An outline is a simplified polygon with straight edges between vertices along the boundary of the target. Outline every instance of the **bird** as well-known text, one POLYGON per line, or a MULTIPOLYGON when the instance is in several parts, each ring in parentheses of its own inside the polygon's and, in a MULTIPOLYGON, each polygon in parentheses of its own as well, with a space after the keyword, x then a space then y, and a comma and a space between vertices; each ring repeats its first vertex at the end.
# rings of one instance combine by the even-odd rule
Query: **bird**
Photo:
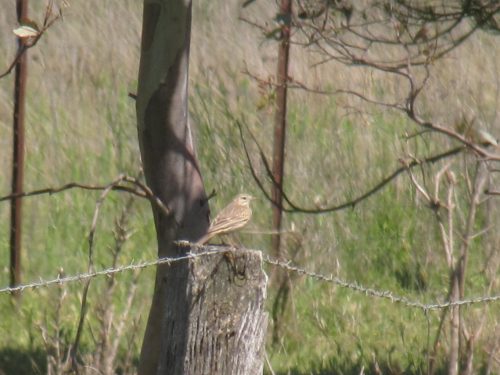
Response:
POLYGON ((224 208, 218 214, 211 222, 208 231, 201 239, 197 241, 197 244, 202 245, 215 236, 236 231, 245 226, 250 220, 252 216, 252 211, 249 203, 255 198, 247 194, 240 194, 235 197, 233 201, 224 208))

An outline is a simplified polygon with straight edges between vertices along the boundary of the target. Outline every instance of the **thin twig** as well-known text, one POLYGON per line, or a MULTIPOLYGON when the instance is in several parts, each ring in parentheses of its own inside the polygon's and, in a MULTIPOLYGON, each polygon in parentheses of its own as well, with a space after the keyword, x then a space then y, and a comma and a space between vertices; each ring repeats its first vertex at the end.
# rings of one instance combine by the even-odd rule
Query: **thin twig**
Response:
POLYGON ((52 11, 53 1, 51 0, 47 5, 45 12, 45 15, 43 25, 41 29, 36 36, 33 37, 29 42, 29 44, 24 42, 20 44, 15 57, 7 69, 4 73, 0 74, 0 79, 1 79, 10 74, 14 68, 21 57, 25 54, 27 50, 35 46, 48 29, 60 18, 62 18, 62 13, 60 10, 51 20, 52 11))
MULTIPOLYGON (((91 226, 88 238, 88 273, 91 273, 94 269, 94 263, 93 259, 94 245, 95 232, 97 228, 97 221, 99 217, 101 207, 105 199, 112 190, 112 186, 117 186, 120 182, 124 181, 126 177, 125 175, 121 175, 106 187, 99 198, 96 203, 91 226)), ((92 279, 93 278, 87 278, 83 291, 80 312, 80 316, 77 331, 74 342, 72 346, 70 354, 72 366, 72 369, 76 372, 78 372, 77 356, 82 333, 83 333, 83 329, 86 315, 88 308, 87 301, 88 293, 92 279)))
MULTIPOLYGON (((167 215, 171 213, 170 209, 156 196, 153 193, 147 186, 134 177, 124 175, 120 182, 124 182, 132 184, 139 188, 139 191, 126 185, 112 185, 111 190, 117 191, 121 191, 129 193, 139 197, 148 199, 154 205, 160 209, 163 213, 167 215)), ((66 190, 77 188, 85 190, 100 191, 107 189, 109 185, 91 185, 74 182, 70 182, 59 187, 51 188, 45 188, 32 191, 15 194, 12 194, 0 197, 0 202, 10 200, 19 197, 29 197, 46 194, 50 195, 62 192, 66 190)))
MULTIPOLYGON (((465 150, 465 146, 459 146, 439 154, 419 160, 414 160, 397 169, 393 172, 384 178, 370 189, 364 193, 352 200, 335 205, 323 208, 308 208, 300 206, 292 201, 288 196, 285 191, 282 191, 284 201, 290 207, 283 207, 284 211, 290 213, 320 214, 332 212, 354 207, 358 204, 376 193, 397 177, 402 173, 407 170, 423 164, 432 164, 451 156, 461 153, 465 150)), ((258 176, 250 157, 247 144, 243 135, 242 124, 236 119, 236 123, 240 131, 240 138, 242 142, 248 165, 255 182, 267 200, 274 204, 272 198, 265 188, 263 183, 258 176)), ((259 153, 265 168, 268 179, 274 184, 274 179, 271 172, 268 161, 262 149, 249 129, 247 129, 259 149, 259 153)))

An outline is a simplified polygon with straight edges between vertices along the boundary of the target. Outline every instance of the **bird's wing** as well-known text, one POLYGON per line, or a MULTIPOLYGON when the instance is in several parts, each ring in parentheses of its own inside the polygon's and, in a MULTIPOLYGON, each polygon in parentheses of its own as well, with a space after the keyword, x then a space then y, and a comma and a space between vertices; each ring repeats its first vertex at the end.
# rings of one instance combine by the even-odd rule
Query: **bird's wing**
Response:
POLYGON ((211 221, 209 231, 210 231, 212 227, 218 226, 218 222, 225 221, 229 218, 234 216, 237 211, 235 205, 231 204, 227 206, 223 209, 223 210, 219 212, 217 216, 211 221))
POLYGON ((228 217, 223 217, 218 220, 213 222, 209 228, 209 232, 223 232, 227 230, 230 231, 236 230, 244 226, 248 221, 249 217, 241 215, 236 216, 228 217))

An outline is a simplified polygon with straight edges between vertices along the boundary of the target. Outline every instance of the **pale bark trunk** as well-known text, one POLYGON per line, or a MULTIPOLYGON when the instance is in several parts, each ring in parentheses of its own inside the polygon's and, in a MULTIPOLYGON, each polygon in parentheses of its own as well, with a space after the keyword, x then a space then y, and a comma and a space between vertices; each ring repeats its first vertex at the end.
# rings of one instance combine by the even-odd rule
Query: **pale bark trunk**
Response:
MULTIPOLYGON (((146 180, 153 192, 170 209, 170 215, 166 215, 153 207, 157 236, 159 256, 172 256, 177 255, 173 240, 184 239, 194 242, 207 231, 209 212, 202 180, 194 154, 191 133, 188 122, 187 97, 191 9, 191 1, 167 0, 157 1, 145 0, 137 101, 138 135, 146 180)), ((187 335, 187 321, 178 321, 175 332, 166 331, 169 321, 168 311, 173 301, 179 304, 179 308, 187 308, 185 277, 178 279, 174 275, 187 274, 187 263, 171 267, 163 266, 157 268, 155 289, 140 358, 139 374, 156 374, 161 361, 170 345, 182 346, 187 335)))
MULTIPOLYGON (((200 258, 158 266, 154 294, 143 343, 138 371, 140 375, 161 374, 262 374, 262 354, 267 318, 263 306, 266 278, 262 270, 260 254, 253 252, 243 252, 230 258, 220 255, 200 258)), ((184 240, 195 242, 206 233, 209 222, 209 211, 202 179, 195 157, 187 111, 188 66, 191 18, 191 2, 187 0, 145 0, 137 106, 138 133, 146 180, 152 191, 169 209, 168 215, 153 206, 159 257, 185 255, 188 248, 177 247, 173 241, 184 240)))

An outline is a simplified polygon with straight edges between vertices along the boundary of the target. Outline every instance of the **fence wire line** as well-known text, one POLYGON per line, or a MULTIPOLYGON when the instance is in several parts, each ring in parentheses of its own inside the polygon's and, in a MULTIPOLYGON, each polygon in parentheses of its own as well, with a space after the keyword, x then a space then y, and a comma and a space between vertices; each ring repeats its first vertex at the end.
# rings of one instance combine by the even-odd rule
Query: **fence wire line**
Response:
POLYGON ((263 255, 265 262, 272 265, 277 266, 290 272, 309 277, 318 280, 331 283, 341 287, 359 292, 366 295, 389 300, 393 303, 399 303, 411 308, 418 308, 425 311, 430 310, 437 310, 457 306, 500 301, 500 295, 474 297, 462 300, 444 302, 439 304, 439 302, 428 304, 412 300, 406 297, 393 294, 391 291, 383 291, 363 286, 355 282, 349 282, 340 278, 329 275, 325 275, 306 270, 293 265, 288 261, 280 261, 272 258, 266 255, 263 255))
MULTIPOLYGON (((307 270, 294 265, 289 260, 281 261, 273 258, 267 255, 263 255, 263 261, 270 265, 275 266, 295 274, 308 277, 320 281, 326 282, 373 297, 384 299, 388 300, 393 303, 398 303, 410 308, 417 308, 424 311, 445 309, 450 307, 457 306, 471 305, 481 303, 488 303, 500 301, 500 295, 481 296, 455 301, 439 302, 427 304, 407 298, 403 296, 399 296, 390 291, 384 291, 362 286, 355 282, 350 282, 332 275, 326 275, 307 270)), ((181 261, 214 255, 227 253, 234 250, 223 249, 225 250, 212 250, 195 253, 188 253, 183 256, 158 258, 157 260, 134 263, 125 266, 108 268, 103 270, 61 277, 49 280, 40 279, 40 281, 20 285, 12 287, 4 287, 0 288, 0 294, 6 293, 21 292, 26 290, 81 281, 101 276, 107 276, 128 271, 137 270, 159 265, 165 264, 169 265, 181 261)))
POLYGON ((19 285, 12 287, 6 287, 0 288, 0 294, 15 292, 22 292, 27 289, 36 289, 40 287, 45 287, 57 284, 59 285, 79 281, 85 280, 101 276, 107 276, 127 271, 138 270, 157 265, 166 264, 170 264, 199 257, 223 253, 228 251, 216 251, 212 250, 198 253, 189 253, 183 256, 175 257, 165 257, 152 261, 146 261, 137 263, 133 263, 125 266, 117 267, 112 267, 107 269, 74 275, 70 276, 60 277, 60 274, 56 279, 46 280, 40 279, 40 281, 19 285))

